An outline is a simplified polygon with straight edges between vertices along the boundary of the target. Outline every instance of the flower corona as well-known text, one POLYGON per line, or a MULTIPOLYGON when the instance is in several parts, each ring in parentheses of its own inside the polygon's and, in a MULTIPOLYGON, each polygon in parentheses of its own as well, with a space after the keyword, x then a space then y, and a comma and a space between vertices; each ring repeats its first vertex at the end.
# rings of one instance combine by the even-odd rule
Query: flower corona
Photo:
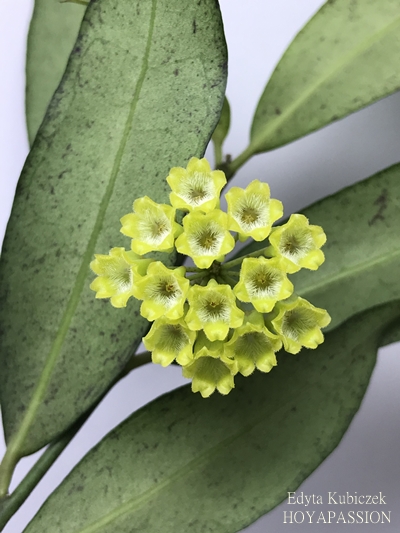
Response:
POLYGON ((227 213, 220 209, 220 194, 227 181, 222 170, 211 170, 208 160, 192 157, 185 168, 173 167, 166 180, 171 189, 170 204, 158 204, 147 196, 134 200, 132 212, 121 219, 123 234, 131 238, 131 252, 121 248, 112 248, 108 255, 96 255, 90 266, 97 276, 90 286, 96 293, 96 298, 109 298, 114 307, 125 307, 130 297, 143 301, 139 312, 153 324, 142 342, 152 354, 153 362, 165 366, 175 362, 183 367, 183 376, 192 380, 192 390, 208 398, 215 390, 227 395, 234 387, 234 376, 239 373, 248 377, 255 369, 268 373, 277 363, 276 352, 283 347, 287 353, 297 354, 302 348, 315 348, 325 340, 320 329, 330 324, 329 314, 297 295, 288 276, 303 268, 315 270, 324 262, 324 254, 320 249, 327 239, 320 226, 311 225, 304 215, 294 214, 282 226, 272 226, 283 214, 282 202, 270 198, 270 189, 266 183, 254 180, 244 189, 233 186, 226 195, 227 213), (224 262, 226 254, 233 250, 237 241, 248 240, 262 241, 258 251, 224 262), (195 267, 167 267, 160 259, 160 252, 171 253, 174 249, 193 260, 195 267), (158 252, 156 257, 147 257, 153 252, 158 252))

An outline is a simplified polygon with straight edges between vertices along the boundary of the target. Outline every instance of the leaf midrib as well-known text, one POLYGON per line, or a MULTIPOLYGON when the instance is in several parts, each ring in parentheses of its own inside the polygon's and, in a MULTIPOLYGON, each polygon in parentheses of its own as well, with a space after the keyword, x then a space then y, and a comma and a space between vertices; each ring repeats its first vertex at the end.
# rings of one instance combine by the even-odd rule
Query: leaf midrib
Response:
POLYGON ((147 40, 140 73, 136 85, 129 112, 122 135, 120 144, 115 157, 108 184, 101 203, 87 248, 82 260, 71 295, 60 323, 59 329, 46 361, 44 368, 18 431, 11 440, 7 452, 15 456, 17 461, 20 457, 20 452, 30 428, 34 421, 36 413, 46 392, 54 368, 76 309, 79 303, 81 294, 84 287, 89 265, 95 250, 95 246, 102 227, 105 214, 112 195, 129 135, 140 94, 148 67, 148 62, 154 28, 157 0, 151 0, 152 2, 147 40))
POLYGON ((389 254, 376 257, 370 260, 359 263, 348 268, 344 268, 332 275, 327 275, 317 282, 303 288, 298 292, 303 296, 320 290, 330 286, 344 279, 349 278, 354 275, 362 273, 378 265, 383 265, 390 262, 400 256, 400 248, 394 250, 389 254))
POLYGON ((390 33, 395 30, 400 21, 400 15, 392 22, 378 31, 370 37, 361 42, 359 46, 354 48, 353 51, 346 55, 340 60, 336 62, 331 70, 327 72, 325 76, 321 77, 317 82, 313 84, 301 94, 299 98, 290 105, 277 117, 267 125, 260 135, 255 135, 250 144, 254 154, 259 150, 263 150, 263 144, 268 140, 268 136, 276 131, 290 116, 294 114, 301 105, 307 100, 312 97, 319 87, 323 85, 338 72, 350 64, 357 56, 361 55, 370 48, 383 36, 390 33))

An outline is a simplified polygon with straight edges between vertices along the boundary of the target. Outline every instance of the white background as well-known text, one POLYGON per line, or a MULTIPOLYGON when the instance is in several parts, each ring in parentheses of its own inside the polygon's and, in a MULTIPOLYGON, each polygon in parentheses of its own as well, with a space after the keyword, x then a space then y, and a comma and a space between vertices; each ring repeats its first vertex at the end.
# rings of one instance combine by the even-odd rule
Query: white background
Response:
MULTIPOLYGON (((364 178, 400 160, 400 94, 392 97, 290 145, 252 159, 237 175, 233 184, 243 184, 257 178, 270 182, 273 196, 282 200, 288 213, 298 210, 306 205, 351 183, 364 178)), ((326 495, 328 491, 374 494, 382 491, 387 497, 386 511, 392 510, 392 520, 390 525, 353 525, 350 531, 397 532, 400 527, 400 512, 395 507, 400 498, 400 462, 398 456, 398 444, 400 436, 398 409, 400 401, 398 344, 380 351, 377 366, 361 409, 340 445, 314 474, 305 481, 299 490, 305 493, 326 495)), ((225 150, 235 156, 245 148, 253 111, 267 79, 285 49, 298 31, 324 2, 319 0, 221 0, 229 52, 229 79, 227 92, 232 108, 232 126, 225 150)), ((28 149, 24 121, 24 60, 27 30, 32 8, 32 0, 0 0, 0 239, 4 232, 16 183, 28 149)), ((17 515, 8 524, 4 533, 20 533, 49 493, 53 490, 76 462, 106 433, 134 410, 164 392, 181 385, 184 381, 178 368, 162 368, 151 365, 137 370, 125 379, 107 398, 38 486, 17 515)), ((299 533, 326 527, 333 533, 345 531, 346 525, 283 525, 283 510, 306 510, 306 507, 283 504, 245 530, 249 533, 284 532, 289 530, 299 533)), ((37 454, 21 461, 13 482, 13 488, 37 458, 37 454)), ((0 453, 5 444, 0 441, 0 453)))

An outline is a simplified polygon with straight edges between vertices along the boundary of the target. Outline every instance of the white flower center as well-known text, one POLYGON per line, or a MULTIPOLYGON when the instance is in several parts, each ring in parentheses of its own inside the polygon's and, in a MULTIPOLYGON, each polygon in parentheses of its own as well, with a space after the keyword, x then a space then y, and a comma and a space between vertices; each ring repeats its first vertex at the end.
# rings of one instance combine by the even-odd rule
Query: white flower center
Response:
POLYGON ((314 245, 311 233, 306 230, 301 230, 293 232, 287 231, 283 234, 279 247, 280 252, 283 256, 296 263, 298 261, 305 256, 313 249, 314 245))
POLYGON ((249 232, 256 228, 268 226, 269 222, 269 203, 263 198, 255 194, 247 194, 238 200, 232 212, 232 216, 245 232, 249 232))
POLYGON ((175 305, 182 295, 182 292, 176 279, 172 276, 166 276, 153 280, 153 282, 146 287, 145 294, 146 299, 152 300, 168 309, 175 305))
POLYGON ((214 183, 208 174, 196 172, 181 180, 177 193, 187 204, 196 207, 216 197, 216 193, 214 183))
POLYGON ((247 291, 250 298, 261 298, 265 297, 272 298, 278 294, 281 287, 281 276, 278 270, 270 268, 265 265, 260 265, 248 273, 244 282, 247 291))
POLYGON ((231 314, 231 305, 228 299, 221 294, 215 291, 211 291, 201 299, 198 305, 197 314, 204 323, 221 321, 227 324, 230 320, 231 314))
POLYGON ((199 225, 188 237, 188 241, 192 251, 193 251, 194 255, 201 256, 215 256, 219 254, 224 237, 224 233, 216 222, 211 221, 204 225, 199 225))
POLYGON ((141 218, 138 225, 139 235, 140 239, 144 242, 155 245, 161 244, 171 231, 172 228, 169 220, 165 213, 161 211, 156 211, 148 209, 143 214, 143 218, 141 218))
POLYGON ((113 283, 117 294, 124 293, 128 291, 132 288, 133 280, 133 273, 130 265, 121 259, 119 262, 113 261, 107 265, 106 274, 113 283))

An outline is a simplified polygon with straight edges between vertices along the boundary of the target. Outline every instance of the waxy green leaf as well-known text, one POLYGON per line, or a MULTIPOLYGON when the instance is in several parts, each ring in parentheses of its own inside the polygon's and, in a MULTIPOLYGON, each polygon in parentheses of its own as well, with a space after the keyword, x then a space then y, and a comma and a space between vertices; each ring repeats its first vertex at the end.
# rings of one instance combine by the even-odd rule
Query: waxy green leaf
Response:
POLYGON ((172 533, 188 531, 192 533, 235 533, 277 505, 307 477, 338 444, 360 404, 374 367, 379 337, 383 325, 400 314, 400 303, 395 303, 360 315, 326 336, 326 342, 315 351, 306 349, 296 356, 283 353, 278 357, 278 366, 268 374, 257 373, 245 379, 237 379, 237 388, 224 398, 216 394, 207 400, 191 393, 188 386, 163 396, 140 410, 114 430, 84 458, 48 500, 27 528, 24 533, 106 533, 172 533))
POLYGON ((261 96, 253 121, 249 153, 258 153, 270 150, 304 136, 400 89, 400 0, 365 0, 361 1, 329 0, 300 32, 284 54, 261 96))
MULTIPOLYGON (((399 238, 400 216, 400 163, 363 181, 348 187, 316 203, 302 211, 309 219, 310 223, 322 226, 327 236, 327 242, 322 249, 325 254, 325 263, 316 271, 303 270, 290 277, 294 284, 296 292, 317 306, 327 309, 332 318, 329 328, 333 328, 355 314, 372 307, 400 298, 400 249, 399 238)), ((266 246, 265 242, 253 243, 241 250, 240 256, 266 246)))
POLYGON ((26 79, 26 116, 29 141, 31 145, 43 119, 48 105, 61 80, 67 64, 68 59, 76 40, 81 22, 86 8, 79 4, 61 2, 57 0, 35 0, 34 9, 29 30, 27 46, 26 79))
POLYGON ((190 157, 202 155, 220 115, 226 83, 226 48, 218 4, 213 0, 93 0, 88 8, 63 79, 49 107, 23 171, 7 232, 0 267, 0 366, 0 394, 6 438, 9 445, 4 465, 15 463, 20 456, 34 452, 57 436, 94 402, 123 367, 148 327, 147 321, 139 317, 139 302, 131 302, 126 309, 113 309, 108 302, 95 300, 89 285, 94 277, 88 268, 94 253, 106 253, 113 246, 130 246, 130 241, 119 233, 121 216, 131 211, 133 199, 146 195, 159 202, 168 200, 168 187, 165 179, 171 166, 185 165, 190 157))

